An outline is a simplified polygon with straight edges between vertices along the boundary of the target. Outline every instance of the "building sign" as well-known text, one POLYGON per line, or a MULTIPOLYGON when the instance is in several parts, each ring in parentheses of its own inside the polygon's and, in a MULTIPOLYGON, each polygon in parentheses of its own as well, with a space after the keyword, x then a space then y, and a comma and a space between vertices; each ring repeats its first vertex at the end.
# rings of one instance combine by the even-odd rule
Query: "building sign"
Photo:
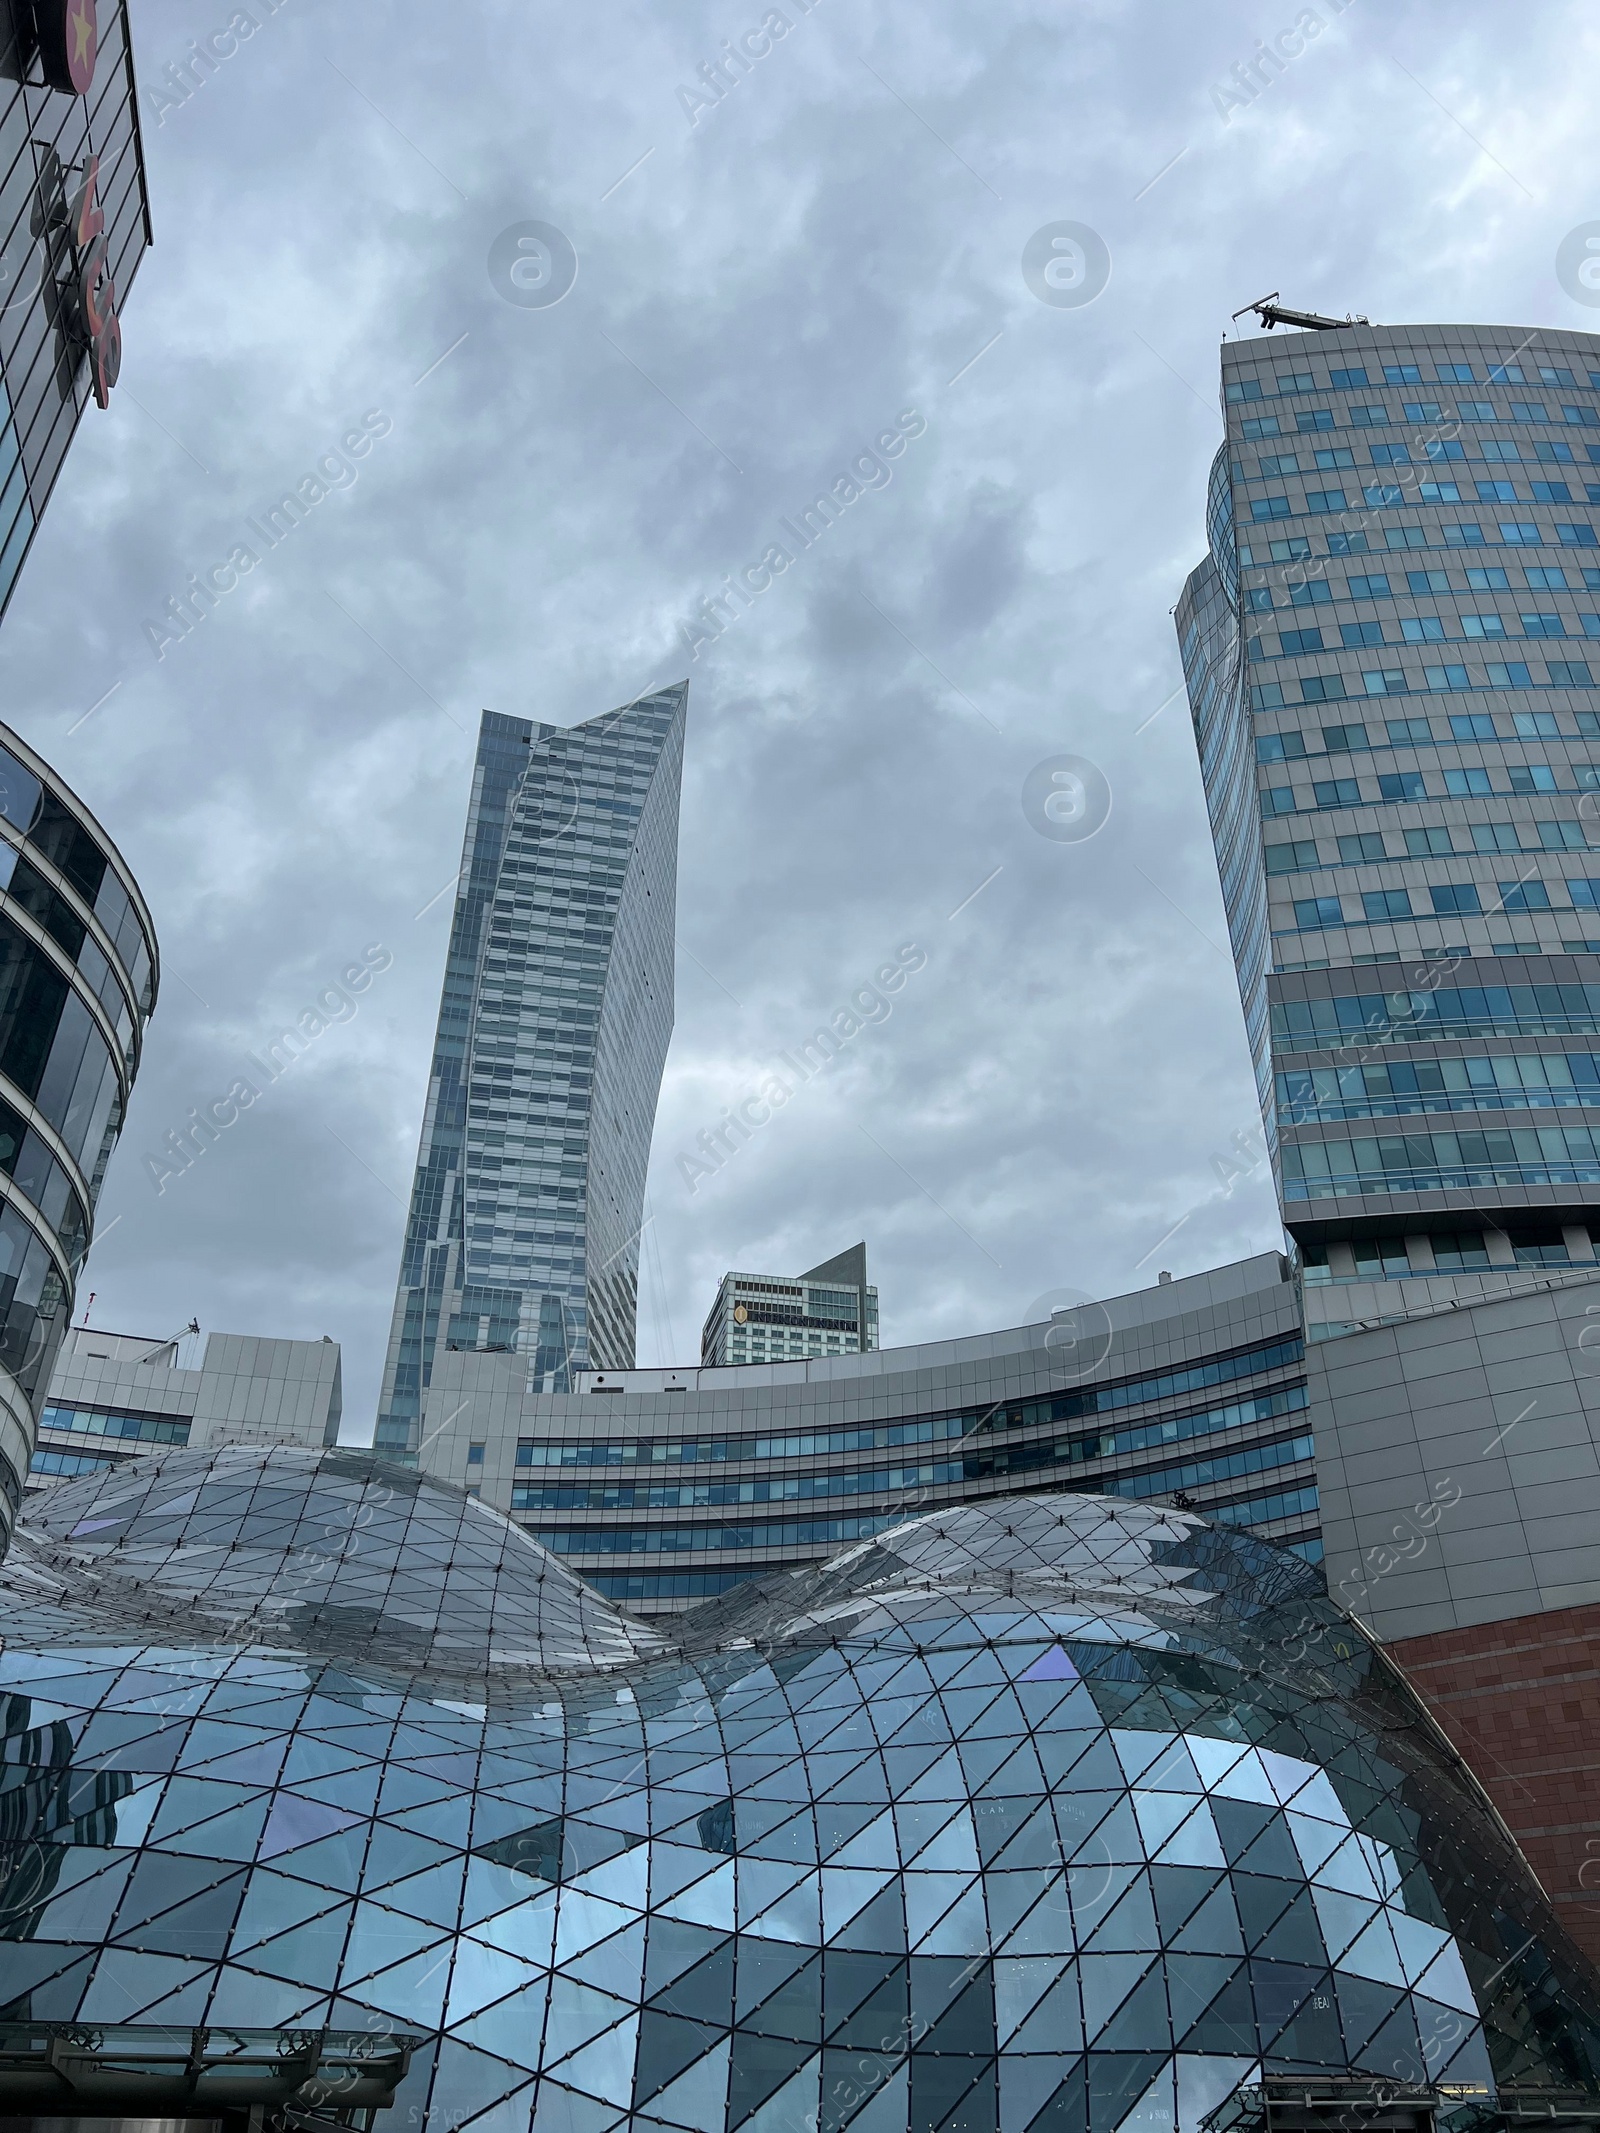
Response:
POLYGON ((40 59, 47 84, 75 96, 86 96, 94 78, 98 48, 96 0, 32 0, 40 59))
POLYGON ((89 348, 95 401, 104 409, 120 372, 121 331, 109 261, 109 241, 105 232, 105 215, 97 197, 99 158, 90 156, 73 218, 72 235, 77 272, 78 319, 89 348))

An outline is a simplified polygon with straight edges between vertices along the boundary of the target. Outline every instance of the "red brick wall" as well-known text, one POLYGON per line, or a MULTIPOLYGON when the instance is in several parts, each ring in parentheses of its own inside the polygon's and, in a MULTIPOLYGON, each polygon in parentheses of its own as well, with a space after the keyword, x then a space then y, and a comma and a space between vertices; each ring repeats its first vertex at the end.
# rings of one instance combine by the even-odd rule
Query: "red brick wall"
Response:
POLYGON ((1399 1641, 1387 1647, 1487 1790, 1552 1899, 1571 1936, 1600 1963, 1600 1603, 1399 1641))

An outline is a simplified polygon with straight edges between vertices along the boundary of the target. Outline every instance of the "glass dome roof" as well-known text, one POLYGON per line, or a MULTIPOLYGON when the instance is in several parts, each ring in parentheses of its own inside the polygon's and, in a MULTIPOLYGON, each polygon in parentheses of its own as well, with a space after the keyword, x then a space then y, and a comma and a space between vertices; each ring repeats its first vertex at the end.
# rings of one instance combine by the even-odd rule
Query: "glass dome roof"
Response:
POLYGON ((163 1454, 33 1499, 0 1578, 0 2021, 334 2028, 420 2040, 391 2116, 494 2133, 1147 2133, 1188 2127, 1267 2074, 1423 2083, 1480 2127, 1504 2087, 1600 2090, 1600 1980, 1571 1947, 1485 1799, 1385 1658, 1329 1603, 1314 1569, 1266 1543, 1163 1507, 1076 1496, 1013 1498, 919 1517, 818 1567, 746 1586, 662 1629, 639 1625, 462 1492, 354 1452, 230 1451, 163 1454))

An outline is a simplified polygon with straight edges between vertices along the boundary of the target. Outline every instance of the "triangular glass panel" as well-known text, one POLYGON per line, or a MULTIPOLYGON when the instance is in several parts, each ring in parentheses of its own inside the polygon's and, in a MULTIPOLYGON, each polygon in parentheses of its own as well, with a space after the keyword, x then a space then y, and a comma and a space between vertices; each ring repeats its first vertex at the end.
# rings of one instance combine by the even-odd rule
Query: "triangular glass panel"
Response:
POLYGON ((518 2064, 537 2069, 545 2063, 545 2055, 541 2050, 541 2036, 545 2013, 546 1987, 536 1983, 496 2003, 462 2023, 455 2034, 462 2041, 518 2064))
POLYGON ((242 1968, 230 1966, 223 1970, 205 2015, 209 2025, 249 2028, 302 2026, 326 2027, 329 2000, 326 1992, 315 1992, 303 1984, 253 1974, 242 1968))
POLYGON ((959 1876, 907 1875, 905 1880, 907 1943, 914 1954, 965 1956, 986 1953, 989 1945, 987 1916, 981 1879, 973 1881, 962 1890, 959 1876), (948 1902, 946 1888, 932 1884, 948 1884, 955 1900, 948 1902))
POLYGON ((462 1938, 456 1946, 446 2018, 448 2026, 456 2028, 489 2005, 542 1981, 544 1973, 537 1967, 470 1938, 462 1938))
POLYGON ((440 2025, 453 1948, 449 1941, 442 1941, 401 1963, 368 1978, 351 1990, 351 1997, 399 2020, 435 2030, 440 2025))
POLYGON ((562 2081, 578 2087, 606 2102, 624 2102, 631 2094, 639 2017, 636 2011, 630 2017, 562 2060, 552 2068, 562 2081))
POLYGON ((159 2001, 168 1998, 196 1980, 210 1981, 214 1974, 212 1965, 123 1948, 101 1950, 81 2006, 81 2019, 87 2022, 123 2022, 135 2020, 159 2001))
MULTIPOLYGON (((910 2101, 910 2067, 901 2066, 878 2085, 865 2104, 848 2122, 849 2133, 901 2133, 907 2124, 910 2101)), ((972 2092, 969 2087, 953 2115, 944 2118, 944 2126, 954 2133, 965 2123, 976 2127, 985 2123, 981 2107, 967 2115, 972 2108, 972 2092)))
POLYGON ((1082 1955, 1077 1966, 1082 1995, 1085 2033, 1091 2045, 1129 1996, 1158 1956, 1148 1948, 1142 1951, 1082 1955))
MULTIPOLYGON (((632 1996, 642 1995, 646 1931, 645 1920, 633 1920, 620 1932, 562 1963, 562 1973, 579 1981, 632 1996)), ((517 1914, 502 1914, 504 1920, 517 1914)))
POLYGON ((890 1879, 881 1891, 828 1940, 832 1948, 893 1953, 905 1953, 907 1941, 902 1884, 897 1876, 890 1879))
POLYGON ((819 1910, 820 1875, 815 1869, 808 1872, 793 1863, 759 1860, 746 1855, 739 1858, 736 1871, 737 1910, 740 1930, 784 1939, 803 1938, 815 1941, 820 1937, 819 1910), (786 1925, 778 1923, 780 1918, 792 1921, 786 1925))
POLYGON ((461 2125, 459 2133, 528 2133, 529 2107, 536 2093, 534 2086, 529 2084, 521 2090, 461 2125))
POLYGON ((1075 1681, 1080 1678, 1079 1671, 1063 1648, 1058 1644, 1051 1647, 1018 1677, 1023 1682, 1075 1681))
POLYGON ((1271 1806, 1278 1805, 1276 1792, 1256 1750, 1250 1747, 1231 1764, 1223 1774, 1207 1783, 1208 1791, 1220 1797, 1271 1806))
POLYGON ((1338 1959, 1338 1967, 1344 1972, 1384 1984, 1402 1988, 1407 1982, 1386 1912, 1380 1911, 1368 1926, 1338 1959))
MULTIPOLYGON (((466 2118, 502 2100, 509 2092, 522 2087, 526 2080, 525 2070, 446 2038, 441 2045, 437 2067, 438 2093, 449 2096, 451 2112, 466 2118)), ((525 2101, 521 2117, 524 2133, 528 2115, 525 2101)))
POLYGON ((698 1923, 724 1931, 733 1931, 735 1922, 735 1869, 733 1860, 726 1860, 679 1892, 665 1903, 657 1906, 665 1915, 698 1923))
POLYGON ((1055 2054, 1076 2052, 1083 2047, 1084 2029, 1080 1986, 1077 1967, 1067 1966, 1058 1980, 1049 1987, 1015 2032, 1009 2049, 1020 2055, 1042 2052, 1055 2054))
POLYGON ((257 1856, 266 1860, 350 1828, 363 1819, 358 1814, 288 1792, 280 1792, 274 1798, 257 1856))
POLYGON ((1158 1856, 1163 1864, 1203 1868, 1223 1868, 1227 1863, 1209 1805, 1202 1798, 1195 1809, 1160 1849, 1158 1856))
POLYGON ((615 1996, 556 1973, 549 1987, 550 2004, 545 2043, 545 2061, 551 2066, 598 2035, 611 2029, 630 2009, 615 1996))
POLYGON ((328 1914, 256 1946, 248 1953, 249 1966, 308 1991, 329 1991, 340 1978, 344 1917, 338 1914, 328 1914))
POLYGON ((733 2116, 733 2100, 730 2095, 729 2133, 799 2133, 818 2124, 821 2057, 817 2054, 807 2059, 775 2092, 743 2119, 735 2120, 733 2116))
POLYGON ((613 2106, 577 2092, 548 2077, 539 2082, 530 2133, 622 2133, 624 2121, 613 2106))

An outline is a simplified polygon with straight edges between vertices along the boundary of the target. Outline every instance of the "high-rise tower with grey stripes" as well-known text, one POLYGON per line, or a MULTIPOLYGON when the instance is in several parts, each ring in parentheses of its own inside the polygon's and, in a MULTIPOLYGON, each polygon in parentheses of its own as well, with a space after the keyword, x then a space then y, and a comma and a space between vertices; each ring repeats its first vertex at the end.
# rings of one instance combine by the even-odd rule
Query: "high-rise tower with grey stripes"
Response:
POLYGON ((377 1423, 378 1448, 414 1458, 424 1395, 440 1348, 520 1353, 533 1388, 564 1392, 578 1368, 627 1369, 634 1361, 638 1245, 654 1112, 672 1024, 677 827, 687 682, 567 729, 484 713, 434 1055, 377 1423))

